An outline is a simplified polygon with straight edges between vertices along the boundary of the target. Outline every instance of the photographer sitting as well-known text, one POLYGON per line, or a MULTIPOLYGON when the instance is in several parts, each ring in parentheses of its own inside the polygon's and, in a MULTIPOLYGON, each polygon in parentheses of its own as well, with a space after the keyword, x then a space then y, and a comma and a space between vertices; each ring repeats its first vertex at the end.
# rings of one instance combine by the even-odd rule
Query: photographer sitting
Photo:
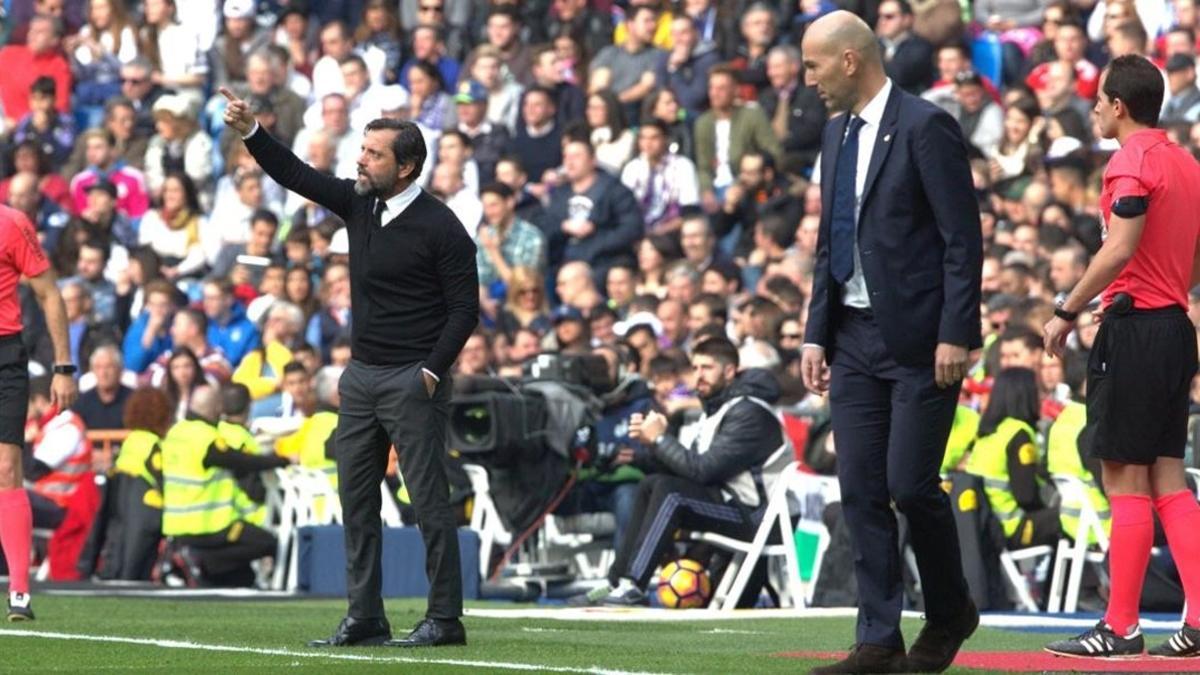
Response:
POLYGON ((766 504, 771 482, 792 459, 779 419, 770 407, 780 395, 774 376, 765 370, 751 369, 738 374, 738 349, 725 338, 710 338, 694 346, 691 362, 704 412, 695 440, 687 445, 665 434, 667 419, 659 413, 631 416, 629 436, 644 443, 650 457, 664 472, 649 475, 640 483, 631 521, 617 549, 615 562, 609 572, 610 591, 601 601, 609 605, 647 605, 646 589, 658 565, 675 543, 675 531, 681 528, 708 531, 742 539, 752 538, 766 504))
POLYGON ((653 396, 647 384, 638 374, 640 367, 637 354, 631 347, 621 346, 600 346, 592 350, 592 355, 601 356, 607 361, 609 379, 614 385, 613 389, 602 396, 604 407, 594 429, 596 446, 594 466, 581 470, 576 484, 556 511, 560 515, 605 512, 613 513, 616 523, 614 540, 620 543, 631 519, 639 482, 643 477, 642 471, 632 465, 635 453, 634 442, 629 436, 630 420, 633 415, 646 413, 653 408, 653 396))

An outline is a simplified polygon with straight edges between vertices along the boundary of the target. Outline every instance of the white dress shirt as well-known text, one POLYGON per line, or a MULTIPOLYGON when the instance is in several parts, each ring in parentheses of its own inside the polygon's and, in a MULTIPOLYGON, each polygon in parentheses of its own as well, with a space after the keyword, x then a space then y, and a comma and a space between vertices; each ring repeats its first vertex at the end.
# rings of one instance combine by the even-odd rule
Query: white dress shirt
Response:
POLYGON ((382 226, 387 226, 389 222, 404 212, 421 193, 421 187, 414 182, 403 190, 386 201, 381 217, 381 222, 382 226))
POLYGON ((864 309, 870 309, 869 294, 862 269, 857 238, 857 230, 863 202, 863 192, 885 107, 893 85, 889 77, 880 90, 861 111, 859 117, 864 121, 859 133, 855 185, 855 243, 853 259, 854 266, 852 276, 842 287, 842 302, 846 306, 864 309))

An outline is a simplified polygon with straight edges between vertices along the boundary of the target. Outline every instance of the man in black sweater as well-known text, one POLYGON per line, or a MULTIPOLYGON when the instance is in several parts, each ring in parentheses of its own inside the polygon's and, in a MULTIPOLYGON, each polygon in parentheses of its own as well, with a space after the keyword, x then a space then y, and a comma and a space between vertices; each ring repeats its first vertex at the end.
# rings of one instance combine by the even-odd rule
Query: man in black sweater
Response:
POLYGON ((443 461, 450 394, 449 369, 476 325, 479 311, 475 245, 460 222, 447 207, 415 184, 427 153, 420 130, 410 122, 378 118, 366 125, 356 181, 333 178, 312 169, 257 126, 246 105, 223 87, 220 92, 229 99, 224 122, 241 133, 253 157, 279 184, 331 210, 346 222, 350 248, 352 361, 340 381, 341 404, 336 439, 340 498, 343 507, 347 562, 348 613, 331 638, 309 643, 313 646, 387 645, 403 647, 466 644, 462 622, 462 592, 456 522, 448 500, 449 488, 443 461), (392 640, 381 597, 381 490, 389 449, 394 443, 425 544, 430 589, 426 616, 406 639, 392 640))

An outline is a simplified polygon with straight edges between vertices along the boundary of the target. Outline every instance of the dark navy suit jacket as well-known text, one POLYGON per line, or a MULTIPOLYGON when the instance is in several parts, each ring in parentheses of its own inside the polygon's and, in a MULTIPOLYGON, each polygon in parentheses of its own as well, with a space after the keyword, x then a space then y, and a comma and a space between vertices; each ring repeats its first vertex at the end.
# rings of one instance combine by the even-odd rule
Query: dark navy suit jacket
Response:
MULTIPOLYGON (((979 211, 961 130, 956 121, 940 108, 893 85, 881 122, 865 180, 857 241, 870 302, 886 347, 898 364, 905 366, 932 365, 937 343, 943 342, 973 349, 982 346, 980 316, 982 245, 979 211)), ((837 315, 841 307, 841 287, 830 274, 830 230, 837 159, 848 118, 844 113, 826 123, 821 162, 822 214, 805 342, 825 346, 827 362, 833 362, 837 315)))

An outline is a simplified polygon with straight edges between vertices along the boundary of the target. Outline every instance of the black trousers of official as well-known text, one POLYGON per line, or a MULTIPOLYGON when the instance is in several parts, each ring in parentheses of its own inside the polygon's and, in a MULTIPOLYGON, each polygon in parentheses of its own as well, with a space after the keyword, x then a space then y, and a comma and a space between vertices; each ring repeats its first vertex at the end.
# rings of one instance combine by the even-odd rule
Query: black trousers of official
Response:
POLYGON ((456 518, 449 502, 449 484, 445 468, 446 436, 451 388, 448 375, 443 377, 431 399, 427 391, 419 363, 397 366, 373 366, 353 359, 338 383, 341 402, 336 439, 336 454, 347 561, 348 616, 358 619, 380 619, 385 617, 382 595, 381 558, 382 529, 380 484, 386 472, 389 446, 394 443, 426 550, 426 572, 430 585, 426 617, 434 619, 455 619, 462 615, 462 584, 456 518))
POLYGON ((898 543, 898 528, 891 504, 906 516, 923 589, 927 617, 934 621, 952 621, 963 609, 968 596, 954 520, 948 497, 940 487, 939 471, 957 403, 960 385, 939 389, 934 380, 934 366, 910 367, 899 365, 889 353, 872 314, 842 308, 834 339, 830 399, 843 511, 854 548, 859 603, 856 643, 903 648, 900 625, 903 597, 902 566, 898 543))
POLYGON ((622 577, 633 579, 640 588, 646 589, 656 568, 674 544, 676 531, 680 528, 707 531, 745 540, 752 539, 756 528, 749 515, 737 505, 724 502, 719 489, 700 485, 680 477, 664 474, 651 474, 640 482, 631 520, 616 551, 616 556, 609 573, 609 583, 615 587, 622 577))

